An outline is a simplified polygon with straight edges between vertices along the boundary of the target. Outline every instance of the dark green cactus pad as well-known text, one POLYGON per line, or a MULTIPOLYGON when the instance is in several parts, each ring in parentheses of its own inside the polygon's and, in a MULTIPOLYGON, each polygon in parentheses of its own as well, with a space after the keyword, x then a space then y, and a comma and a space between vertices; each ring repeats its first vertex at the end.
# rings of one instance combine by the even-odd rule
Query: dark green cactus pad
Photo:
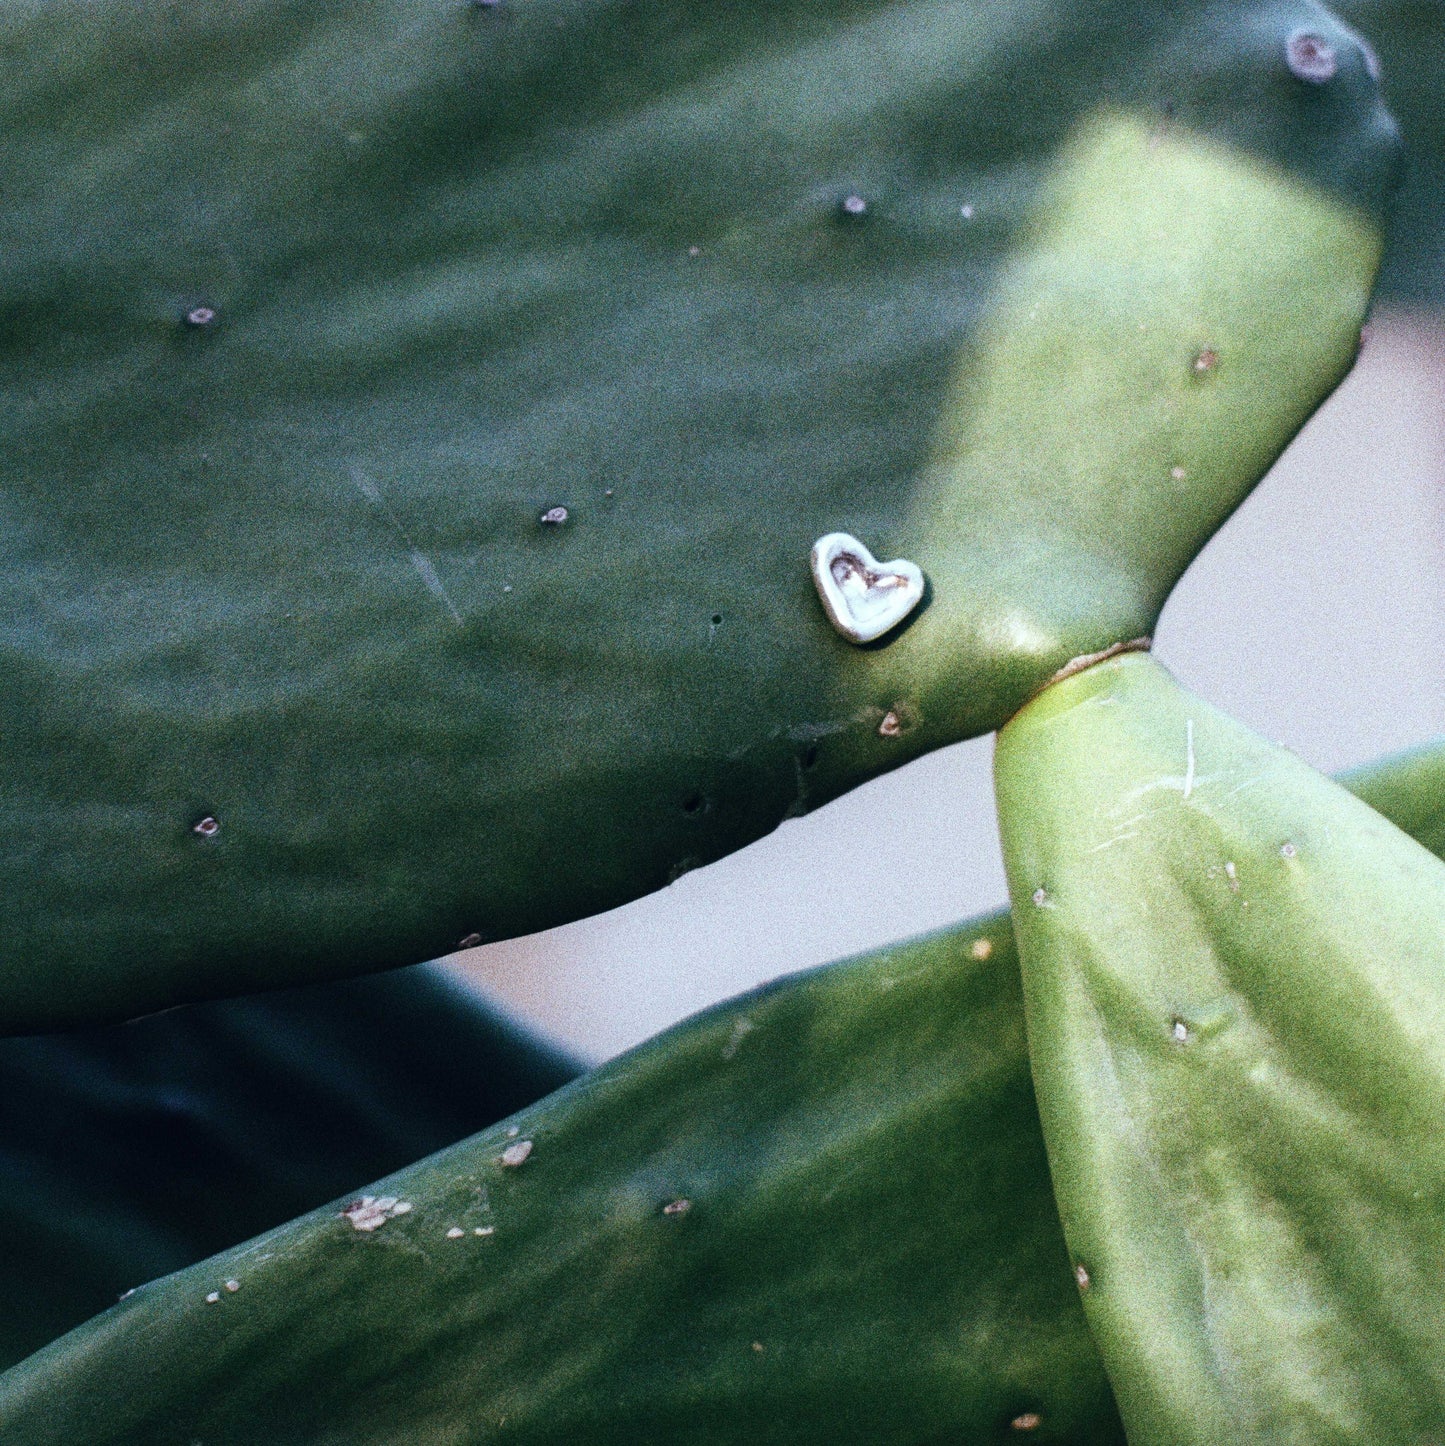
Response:
POLYGON ((0 1377, 0 1442, 231 1443, 509 1442, 635 1446, 737 1443, 992 1441, 1012 1438, 1014 1420, 1038 1417, 1031 1441, 1123 1443, 1106 1382, 1084 1325, 1055 1216, 1028 1073, 1016 963, 1006 916, 790 979, 700 1015, 476 1138, 332 1206, 129 1296, 100 1318, 0 1377))
POLYGON ((1438 739, 1346 771, 1336 776, 1335 780, 1437 856, 1445 860, 1445 739, 1438 739))
POLYGON ((192 4, 160 10, 59 0, 0 8, 0 197, 3 632, 0 1029, 25 1030, 421 959, 616 906, 927 749, 998 726, 1066 659, 1147 632, 1181 569, 1352 362, 1397 145, 1360 48, 1311 2, 1051 8, 986 0, 736 6, 690 0, 192 4), (909 624, 865 649, 828 625, 808 571, 813 540, 838 529, 924 568, 931 588, 909 624), (1301 73, 1300 35, 1336 55, 1328 78, 1301 73))
POLYGON ((580 1065, 525 1032, 429 965, 366 979, 335 982, 248 1000, 193 1006, 134 1022, 70 1035, 0 1040, 0 1154, 5 1182, 0 1209, 0 1362, 9 1365, 114 1302, 122 1290, 177 1269, 315 1207, 361 1180, 374 1178, 473 1133, 555 1089, 580 1072, 580 1065))
POLYGON ((1086 671, 1047 691, 1001 732, 997 760, 1000 823, 1023 970, 1030 1053, 1059 1211, 1093 1330, 1133 1446, 1214 1446, 1227 1440, 1277 1446, 1350 1446, 1363 1441, 1417 1446, 1445 1432, 1445 1287, 1438 1267, 1445 1245, 1445 863, 1345 790, 1184 691, 1155 662, 1137 655, 1086 671))
MULTIPOLYGON (((625 1372, 614 1415, 586 1419, 591 1440, 729 1440, 726 1385, 700 1365, 713 1342, 724 1365, 737 1362, 735 1327, 757 1320, 786 1331, 791 1390, 750 1362, 734 1383, 745 1405, 738 1428, 767 1441, 874 1441, 875 1414, 846 1429, 822 1405, 832 1391, 898 1387, 904 1404, 916 1383, 879 1374, 901 1366, 892 1347, 865 1361, 864 1323, 884 1338, 916 1298, 925 1323, 950 1293, 959 1313, 915 1353, 943 1378, 950 1350, 968 1350, 972 1399, 1015 1412, 1003 1425, 1040 1415, 1037 1440, 1120 1441, 1119 1426, 1098 1401, 1099 1367, 1078 1328, 1074 1294, 1058 1287, 1059 1235, 1025 1055, 1016 959, 1006 912, 868 957, 799 976, 714 1011, 603 1071, 589 1105, 585 1084, 493 1134, 364 1193, 414 1204, 383 1227, 392 1241, 425 1199, 447 1203, 462 1184, 461 1243, 507 1244, 502 1216, 465 1193, 525 1125, 555 1153, 584 1122, 596 1135, 576 1164, 578 1202, 518 1233, 494 1297, 492 1275, 445 1276, 444 1364, 486 1353, 501 1301, 525 1317, 529 1275, 542 1296, 543 1326, 531 1347, 503 1317, 500 1340, 524 1377, 587 1390, 589 1411, 607 1371, 625 1372), (671 1188, 693 1190, 705 1179, 708 1236, 678 1252, 631 1208, 599 1234, 605 1203, 639 1189, 654 1204, 671 1188), (835 1302, 848 1353, 832 1364, 821 1323, 850 1268, 867 1295, 835 1302), (621 1273, 596 1290, 587 1251, 609 1263, 620 1248, 640 1281, 621 1273), (596 1371, 563 1336, 570 1312, 593 1329, 596 1371), (647 1144, 630 1172, 606 1155, 641 1130, 647 1144), (562 1273, 547 1258, 548 1230, 561 1239, 562 1273), (886 1289, 889 1262, 918 1273, 886 1289), (1047 1357, 1051 1395, 1030 1394, 1047 1357), (689 1343, 685 1310, 696 1310, 702 1334, 689 1343), (816 1436, 797 1425, 802 1411, 818 1411, 816 1436), (669 1369, 703 1377, 695 1395, 669 1369), (625 1122, 620 1140, 606 1118, 615 1106, 625 1122), (963 1232, 962 1257, 941 1253, 963 1232), (831 1179, 843 1194, 819 1206, 831 1179), (594 1210, 574 1239, 568 1223, 594 1210), (647 1316, 660 1288, 675 1293, 647 1316), (520 1252, 536 1250, 535 1275, 520 1252)), ((336 1215, 325 1211, 280 1237, 309 1243, 295 1257, 300 1273, 340 1260, 336 1304, 315 1300, 315 1316, 302 1321, 287 1308, 262 1394, 275 1390, 296 1331, 377 1353, 363 1395, 380 1388, 389 1413, 355 1439, 465 1439, 486 1427, 494 1402, 483 1393, 448 1416, 436 1404, 431 1438, 399 1405, 426 1350, 411 1359, 413 1324, 427 1313, 436 1281, 382 1250, 333 1257, 336 1215), (392 1316, 404 1329, 369 1337, 350 1320, 352 1300, 388 1289, 392 1316)), ((0 1388, 13 1440, 73 1391, 96 1407, 113 1385, 112 1410, 137 1389, 121 1381, 152 1331, 177 1342, 163 1396, 168 1409, 219 1390, 217 1412, 257 1408, 203 1353, 186 1353, 197 1292, 225 1299, 224 1281, 270 1246, 255 1246, 149 1287, 29 1365, 0 1388)), ((1346 774, 1346 785, 1439 851, 1445 842, 1445 742, 1346 774)), ((578 1411, 555 1399, 526 1406, 523 1440, 566 1441, 578 1411)), ((92 1249, 85 1211, 43 1261, 59 1276, 67 1254, 92 1249)), ((10 1240, 34 1238, 35 1225, 13 1195, 0 1230, 10 1240)), ((927 1404, 899 1419, 899 1433, 949 1411, 927 1404)), ((381 1088, 364 1105, 384 1115, 407 1104, 381 1088)), ((165 1200, 147 1204, 170 1231, 185 1227, 165 1200)), ((64 1139, 48 1148, 61 1173, 76 1174, 64 1139)), ((301 1357, 296 1394, 314 1390, 309 1355, 301 1357)), ((227 1006, 208 1006, 167 1018, 202 1018, 227 1006)), ((282 1434, 308 1429, 295 1417, 280 1419, 282 1434)), ((992 1440, 1008 1432, 986 1429, 965 1439, 992 1440)), ((385 990, 390 978, 352 987, 385 990)))
POLYGON ((1408 148, 1408 163, 1392 221, 1391 235, 1380 280, 1382 295, 1391 303, 1440 309, 1445 306, 1445 227, 1440 223, 1445 201, 1445 106, 1442 102, 1442 80, 1445 76, 1445 8, 1433 0, 1345 0, 1337 9, 1364 32, 1377 53, 1383 73, 1383 88, 1392 112, 1398 117, 1408 148))

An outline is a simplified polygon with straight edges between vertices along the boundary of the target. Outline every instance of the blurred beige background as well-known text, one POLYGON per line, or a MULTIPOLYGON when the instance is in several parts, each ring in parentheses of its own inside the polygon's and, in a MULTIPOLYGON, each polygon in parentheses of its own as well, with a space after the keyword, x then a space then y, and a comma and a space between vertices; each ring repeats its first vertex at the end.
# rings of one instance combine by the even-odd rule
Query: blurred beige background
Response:
MULTIPOLYGON (((1334 770, 1445 731, 1445 319, 1377 315, 1356 370, 1187 573, 1163 616, 1154 651, 1185 684, 1321 768, 1334 770)), ((991 803, 991 738, 940 751, 856 791, 713 866, 687 874, 668 889, 604 916, 457 956, 455 967, 551 1036, 597 1061, 716 1000, 777 976, 992 909, 1007 899, 991 803), (880 819, 888 819, 889 869, 880 873, 865 841, 880 819)))

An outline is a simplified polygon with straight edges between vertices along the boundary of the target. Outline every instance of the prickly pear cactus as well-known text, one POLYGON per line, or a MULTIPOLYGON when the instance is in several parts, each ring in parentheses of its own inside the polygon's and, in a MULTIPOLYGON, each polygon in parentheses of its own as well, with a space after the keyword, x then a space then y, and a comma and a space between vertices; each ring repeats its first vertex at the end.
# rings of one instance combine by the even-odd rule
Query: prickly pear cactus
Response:
POLYGON ((1437 739, 1338 774, 1335 780, 1437 856, 1445 859, 1445 739, 1437 739))
MULTIPOLYGON (((192 1426, 207 1440, 486 1440, 494 1429, 523 1441, 733 1442, 743 1436, 792 1443, 945 1440, 1123 1441, 1079 1310, 1048 1179, 1028 1068, 1015 946, 1007 912, 786 981, 711 1011, 468 1145, 349 1196, 307 1220, 145 1289, 0 1382, 0 1440, 149 1441, 192 1426)), ((1445 841, 1445 743, 1346 774, 1346 785, 1439 849, 1445 841)), ((0 1228, 9 1239, 31 1228, 12 1195, 0 1228)), ((56 1272, 88 1243, 78 1226, 69 1249, 41 1257, 56 1272)))
POLYGON ((1051 688, 1002 730, 997 757, 1000 820, 1024 977, 1030 1053, 1059 1210, 1092 1333, 1110 1374, 1131 1444, 1425 1442, 1445 1429, 1444 1291, 1435 1264, 1445 1252, 1445 1144, 1445 864, 1347 792, 1185 692, 1153 661, 1137 656, 1092 668, 1051 688))
POLYGON ((1391 223, 1391 237, 1381 278, 1382 296, 1388 303, 1438 311, 1445 303, 1445 232, 1439 221, 1445 196, 1445 127, 1440 98, 1440 79, 1445 73, 1445 8, 1429 0, 1346 0, 1338 8, 1344 16, 1366 33, 1382 67, 1384 89, 1393 113, 1398 117, 1409 146, 1409 163, 1391 223))
POLYGON ((385 0, 340 7, 204 0, 183 7, 17 2, 0 7, 6 145, 0 153, 3 641, 0 1028, 24 1030, 424 958, 615 906, 924 750, 998 726, 1064 661, 1146 633, 1179 572, 1350 364, 1376 260, 1396 138, 1357 40, 1310 0, 1147 7, 912 0, 880 7, 787 0, 743 13, 695 0, 504 0, 500 6, 385 0), (849 608, 890 624, 865 647, 839 634, 815 591, 832 581, 849 608), (853 539, 823 577, 810 576, 810 548, 828 533, 853 539), (877 558, 918 567, 920 602, 899 581, 877 558))
POLYGON ((994 1440, 1027 1430, 1031 1441, 1123 1443, 1111 1397, 1079 1309, 1055 1214, 1029 1080, 1017 970, 1006 917, 790 979, 697 1017, 471 1141, 250 1243, 139 1291, 0 1379, 0 1442, 247 1443, 486 1442, 653 1446, 765 1440, 774 1443, 994 1440))
POLYGON ((430 965, 368 978, 340 981, 244 1000, 206 1003, 76 1034, 0 1040, 0 1155, 6 1170, 0 1213, 0 1367, 11 1364, 113 1303, 123 1290, 183 1267, 322 1204, 337 1193, 455 1142, 553 1091, 581 1071, 581 1065, 521 1029, 430 965))

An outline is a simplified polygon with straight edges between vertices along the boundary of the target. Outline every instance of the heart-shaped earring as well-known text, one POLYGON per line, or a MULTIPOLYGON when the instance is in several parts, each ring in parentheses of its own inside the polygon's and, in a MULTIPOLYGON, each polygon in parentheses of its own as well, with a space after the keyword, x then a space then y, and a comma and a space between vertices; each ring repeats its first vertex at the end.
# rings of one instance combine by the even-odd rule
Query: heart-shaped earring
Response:
POLYGON ((901 559, 879 563, 865 545, 847 533, 831 533, 819 539, 811 550, 811 568, 818 593, 834 629, 851 641, 860 644, 873 641, 902 622, 922 600, 924 589, 923 573, 914 563, 901 559))

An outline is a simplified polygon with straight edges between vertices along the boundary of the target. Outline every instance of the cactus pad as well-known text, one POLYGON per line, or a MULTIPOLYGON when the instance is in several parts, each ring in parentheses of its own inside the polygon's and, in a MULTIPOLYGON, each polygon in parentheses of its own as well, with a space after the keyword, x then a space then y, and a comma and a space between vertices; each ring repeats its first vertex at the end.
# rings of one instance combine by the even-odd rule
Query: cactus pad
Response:
POLYGON ((1045 6, 1027 2, 777 3, 745 12, 697 0, 426 0, 315 7, 264 0, 164 8, 61 0, 0 13, 6 144, 0 156, 0 398, 1 645, 0 1029, 23 1031, 426 958, 617 906, 924 750, 997 727, 1063 661, 1148 631, 1174 578, 1349 365, 1377 258, 1396 141, 1359 45, 1313 3, 1045 6), (836 531, 923 568, 927 593, 905 623, 865 648, 835 633, 812 587, 809 549, 836 531), (1301 78, 1289 47, 1303 33, 1335 57, 1327 80, 1301 78))
POLYGON ((1133 1446, 1420 1443, 1445 1429, 1445 1352, 1439 1327, 1445 1296, 1436 1264, 1445 1252, 1445 1144, 1445 863, 1346 791, 1182 690, 1158 664, 1137 655, 1087 670, 1046 691, 1002 731, 997 758, 1000 821, 1023 971, 1030 1051, 1059 1210, 1088 1316, 1133 1446))

